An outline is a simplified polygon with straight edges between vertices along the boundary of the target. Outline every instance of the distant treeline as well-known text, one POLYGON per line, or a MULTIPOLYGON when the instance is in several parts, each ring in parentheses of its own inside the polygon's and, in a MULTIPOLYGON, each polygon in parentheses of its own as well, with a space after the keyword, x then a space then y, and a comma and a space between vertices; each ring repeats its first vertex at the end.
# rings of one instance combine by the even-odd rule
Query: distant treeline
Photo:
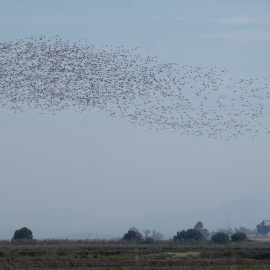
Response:
POLYGON ((73 240, 67 239, 46 239, 38 240, 34 238, 31 230, 25 227, 15 231, 13 238, 10 240, 4 240, 0 241, 0 245, 71 245, 81 245, 90 243, 95 245, 110 244, 124 244, 129 243, 154 244, 163 244, 171 242, 180 242, 184 243, 199 242, 212 242, 222 244, 224 244, 229 241, 245 241, 248 239, 247 235, 256 235, 256 229, 252 230, 242 226, 240 228, 228 229, 219 229, 210 233, 203 225, 202 221, 198 221, 194 227, 186 230, 179 230, 171 239, 165 239, 162 233, 155 230, 143 230, 142 233, 135 227, 130 228, 121 238, 103 239, 89 239, 91 238, 73 240))

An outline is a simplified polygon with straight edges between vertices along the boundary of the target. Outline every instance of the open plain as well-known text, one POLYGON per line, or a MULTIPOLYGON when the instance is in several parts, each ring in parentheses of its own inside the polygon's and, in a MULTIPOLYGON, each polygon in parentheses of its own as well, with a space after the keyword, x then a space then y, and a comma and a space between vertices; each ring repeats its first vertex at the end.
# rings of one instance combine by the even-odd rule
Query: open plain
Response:
POLYGON ((166 241, 149 245, 127 243, 125 244, 121 241, 83 241, 53 240, 47 241, 43 240, 32 244, 16 244, 2 241, 0 248, 0 269, 8 270, 19 269, 105 269, 202 269, 211 269, 215 270, 222 269, 256 269, 261 270, 270 268, 270 244, 251 241, 239 244, 217 245, 210 243, 191 244, 166 241))

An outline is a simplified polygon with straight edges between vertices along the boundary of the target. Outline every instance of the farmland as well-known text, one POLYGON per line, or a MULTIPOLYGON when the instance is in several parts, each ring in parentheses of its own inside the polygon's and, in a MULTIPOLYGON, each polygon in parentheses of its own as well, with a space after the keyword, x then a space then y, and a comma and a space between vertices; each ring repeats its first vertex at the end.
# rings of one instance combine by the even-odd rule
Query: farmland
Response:
POLYGON ((270 244, 266 243, 251 241, 240 243, 230 243, 226 245, 217 245, 209 242, 193 243, 182 243, 175 241, 161 241, 151 245, 130 243, 123 243, 123 241, 91 241, 83 240, 79 241, 57 240, 41 240, 30 243, 26 242, 13 243, 8 241, 0 241, 0 269, 74 269, 163 269, 245 269, 270 269, 270 244))

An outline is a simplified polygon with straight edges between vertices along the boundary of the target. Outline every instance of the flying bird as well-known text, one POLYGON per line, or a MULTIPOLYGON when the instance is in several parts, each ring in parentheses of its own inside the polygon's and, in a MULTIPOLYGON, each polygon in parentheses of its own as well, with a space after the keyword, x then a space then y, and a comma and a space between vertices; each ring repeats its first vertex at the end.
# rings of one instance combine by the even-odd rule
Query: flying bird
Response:
POLYGON ((1 107, 17 112, 24 112, 31 109, 44 113, 54 114, 62 110, 90 111, 94 108, 105 111, 113 117, 121 117, 135 125, 143 125, 160 131, 165 129, 185 135, 205 136, 211 138, 221 138, 226 140, 246 134, 255 137, 261 132, 269 134, 270 100, 270 91, 268 83, 270 75, 259 78, 234 78, 227 69, 196 67, 174 63, 160 63, 156 57, 146 55, 139 46, 129 50, 122 45, 115 48, 109 45, 97 48, 86 41, 72 43, 62 40, 59 36, 47 38, 42 36, 0 43, 0 103, 1 107))

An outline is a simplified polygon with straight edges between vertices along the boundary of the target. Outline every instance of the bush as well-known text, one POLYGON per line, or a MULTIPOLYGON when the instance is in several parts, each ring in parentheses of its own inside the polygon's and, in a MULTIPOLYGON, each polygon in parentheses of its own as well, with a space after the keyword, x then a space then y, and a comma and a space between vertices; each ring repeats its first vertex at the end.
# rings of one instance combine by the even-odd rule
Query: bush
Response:
POLYGON ((148 237, 144 239, 143 244, 153 244, 154 242, 154 238, 150 237, 148 237))
POLYGON ((124 240, 131 241, 141 241, 143 238, 142 234, 137 230, 133 230, 131 229, 125 234, 124 235, 122 239, 124 240))
POLYGON ((238 233, 234 233, 231 237, 231 240, 234 242, 246 241, 247 239, 247 235, 245 233, 239 232, 238 233))
POLYGON ((25 227, 24 227, 20 229, 15 231, 14 234, 13 238, 14 240, 25 239, 33 239, 32 231, 25 227))
POLYGON ((187 229, 189 230, 184 230, 177 232, 177 233, 173 238, 173 240, 192 240, 199 241, 204 239, 202 233, 197 230, 193 229, 187 229))
POLYGON ((225 244, 229 242, 229 236, 223 232, 217 232, 219 233, 215 233, 211 238, 211 241, 218 244, 225 244))

